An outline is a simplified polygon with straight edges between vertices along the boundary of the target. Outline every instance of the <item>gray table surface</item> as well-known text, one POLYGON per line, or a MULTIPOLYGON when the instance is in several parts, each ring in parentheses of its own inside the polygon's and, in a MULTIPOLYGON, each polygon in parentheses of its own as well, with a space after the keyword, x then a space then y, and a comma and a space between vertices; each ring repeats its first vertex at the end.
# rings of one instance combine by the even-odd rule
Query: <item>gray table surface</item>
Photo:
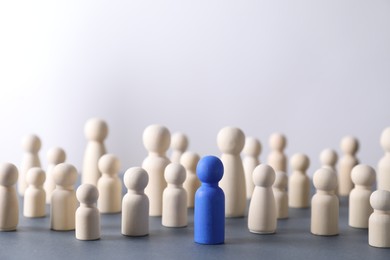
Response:
POLYGON ((0 259, 125 259, 264 259, 390 259, 390 249, 373 248, 368 245, 367 230, 350 228, 347 222, 348 210, 347 199, 342 199, 340 205, 340 232, 338 236, 327 237, 315 236, 310 233, 310 209, 290 209, 290 215, 289 219, 278 221, 277 233, 270 235, 259 235, 250 233, 247 228, 247 218, 226 219, 225 244, 221 245, 200 245, 193 242, 193 210, 189 210, 189 225, 185 228, 166 228, 162 226, 160 217, 150 217, 150 235, 145 237, 131 238, 121 235, 120 230, 121 214, 102 215, 101 220, 102 238, 96 241, 80 241, 75 238, 74 231, 64 232, 58 232, 49 230, 50 217, 31 219, 20 216, 17 232, 0 232, 0 259))

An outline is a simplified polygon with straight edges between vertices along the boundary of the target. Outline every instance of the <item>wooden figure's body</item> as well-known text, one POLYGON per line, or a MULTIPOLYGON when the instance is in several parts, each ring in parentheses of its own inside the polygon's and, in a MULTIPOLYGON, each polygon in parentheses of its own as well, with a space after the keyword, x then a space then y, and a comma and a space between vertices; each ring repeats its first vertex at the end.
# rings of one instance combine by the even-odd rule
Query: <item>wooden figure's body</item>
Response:
POLYGON ((171 158, 170 156, 170 161, 174 163, 180 163, 180 161, 181 157, 188 147, 188 140, 187 136, 183 133, 179 132, 175 132, 177 133, 172 134, 170 148, 171 146, 172 151, 171 158))
POLYGON ((186 178, 183 184, 183 188, 186 190, 187 194, 187 207, 189 208, 193 208, 194 206, 194 200, 196 191, 200 186, 200 182, 196 174, 196 166, 200 159, 199 155, 195 153, 186 151, 182 156, 180 162, 186 169, 186 178))
POLYGON ((223 190, 218 185, 218 183, 221 179, 224 171, 222 162, 216 156, 205 156, 199 162, 197 168, 197 175, 202 183, 195 195, 194 220, 194 239, 195 243, 212 245, 217 244, 223 244, 225 237, 225 198, 223 190))
POLYGON ((370 198, 372 191, 372 187, 375 181, 375 170, 371 167, 367 165, 363 165, 359 164, 353 168, 351 174, 352 180, 355 185, 354 189, 350 192, 349 199, 349 213, 348 222, 349 226, 357 228, 368 228, 368 220, 373 210, 370 204, 370 198))
POLYGON ((378 164, 377 183, 377 189, 390 191, 390 127, 389 127, 385 129, 384 129, 381 135, 380 142, 382 148, 385 152, 385 154, 380 160, 378 164))
POLYGON ((0 166, 0 231, 12 231, 16 230, 19 220, 19 205, 17 193, 15 187, 15 185, 18 179, 18 172, 17 167, 10 163, 2 163, 0 166))
POLYGON ((243 153, 245 156, 242 161, 245 175, 246 189, 246 195, 247 199, 250 199, 252 195, 254 188, 254 184, 252 179, 252 175, 254 168, 260 164, 260 162, 259 158, 261 151, 261 144, 259 140, 253 137, 246 137, 245 142, 244 148, 243 149, 243 153))
POLYGON ((334 171, 326 168, 321 168, 314 173, 313 180, 314 185, 317 190, 316 194, 313 196, 311 204, 311 233, 315 235, 326 236, 330 236, 339 234, 339 227, 338 223, 339 215, 339 201, 337 197, 333 191, 337 184, 334 171))
POLYGON ((260 164, 260 165, 256 167, 253 173, 253 181, 255 185, 254 191, 251 200, 249 208, 248 217, 248 228, 250 232, 255 233, 262 234, 266 234, 275 233, 277 224, 277 216, 275 198, 273 193, 272 186, 275 180, 275 173, 272 167, 264 164, 260 164))
POLYGON ((101 234, 100 219, 100 213, 96 206, 96 202, 99 196, 98 190, 94 185, 90 184, 82 184, 77 190, 76 195, 81 205, 77 209, 75 215, 75 235, 77 239, 82 240, 95 240, 100 239, 101 234))
POLYGON ((53 174, 53 170, 54 168, 57 164, 65 162, 66 158, 66 154, 64 150, 62 148, 56 147, 51 149, 50 149, 47 154, 47 158, 48 164, 46 174, 46 179, 44 184, 44 188, 46 195, 46 203, 50 205, 51 195, 54 190, 56 185, 54 181, 53 174))
POLYGON ((353 183, 351 177, 351 172, 354 166, 358 164, 359 162, 356 156, 359 146, 358 140, 351 136, 347 136, 342 139, 341 144, 341 149, 345 155, 339 160, 339 168, 338 175, 339 173, 338 185, 339 189, 338 192, 340 196, 348 196, 350 192, 353 188, 353 183))
POLYGON ((309 177, 305 174, 308 168, 310 163, 309 158, 305 155, 300 153, 296 153, 291 158, 291 166, 293 170, 291 175, 288 181, 288 189, 289 207, 294 208, 308 208, 310 205, 310 182, 309 177))
POLYGON ((244 147, 245 139, 245 135, 240 129, 232 127, 226 127, 221 129, 217 137, 217 142, 219 149, 222 153, 221 160, 224 166, 224 174, 220 182, 220 186, 223 190, 225 195, 225 217, 241 217, 245 216, 246 204, 246 188, 244 171, 240 153, 244 147))
POLYGON ((118 176, 118 174, 120 167, 120 163, 117 157, 111 154, 105 154, 100 158, 98 163, 99 169, 102 175, 98 181, 97 186, 99 193, 99 197, 97 203, 98 210, 102 213, 117 213, 121 212, 122 186, 122 184, 118 176))
POLYGON ((275 173, 275 181, 273 185, 273 191, 275 199, 276 207, 276 214, 278 219, 283 219, 288 218, 288 198, 287 189, 288 179, 286 173, 279 171, 275 173))
POLYGON ((370 204, 374 210, 369 218, 368 239, 369 245, 375 247, 390 248, 390 191, 384 190, 378 190, 373 192, 370 198, 370 204))
POLYGON ((127 192, 122 201, 122 210, 121 231, 123 235, 128 236, 144 236, 149 234, 149 198, 145 195, 144 190, 148 183, 148 175, 146 171, 140 167, 132 167, 125 172, 124 179, 124 183, 127 189, 127 192))
POLYGON ((54 180, 56 183, 56 187, 52 194, 51 201, 50 215, 51 227, 52 230, 61 231, 69 231, 75 229, 75 214, 77 207, 77 200, 74 188, 75 183, 77 179, 77 171, 74 166, 66 163, 62 163, 55 166, 53 174, 54 180))
POLYGON ((31 218, 40 217, 46 217, 46 194, 43 188, 43 184, 45 180, 45 172, 41 168, 37 167, 33 167, 28 170, 26 178, 28 185, 27 190, 26 188, 24 196, 23 213, 24 217, 33 217, 31 218))
POLYGON ((91 118, 86 122, 84 130, 85 136, 88 140, 86 148, 84 154, 82 176, 82 184, 87 183, 92 184, 96 186, 98 181, 101 176, 101 173, 98 168, 98 162, 101 156, 103 156, 106 152, 104 141, 108 134, 108 127, 105 121, 97 118, 91 118))
POLYGON ((287 144, 287 142, 286 137, 282 134, 278 133, 274 133, 270 136, 269 140, 269 144, 271 151, 269 155, 268 154, 267 162, 274 170, 275 171, 281 171, 286 173, 287 175, 287 158, 285 154, 284 155, 284 150, 287 144))
POLYGON ((18 182, 18 189, 19 195, 23 196, 25 191, 27 187, 26 175, 28 170, 33 167, 41 167, 40 159, 39 158, 38 153, 41 148, 41 142, 38 136, 34 135, 29 135, 24 137, 22 141, 22 145, 24 152, 24 153, 20 167, 18 182))
POLYGON ((187 216, 187 193, 183 187, 183 183, 186 177, 186 173, 185 168, 181 165, 177 163, 171 163, 166 167, 165 172, 165 179, 167 182, 167 186, 163 193, 162 225, 166 227, 184 227, 188 225, 187 216))

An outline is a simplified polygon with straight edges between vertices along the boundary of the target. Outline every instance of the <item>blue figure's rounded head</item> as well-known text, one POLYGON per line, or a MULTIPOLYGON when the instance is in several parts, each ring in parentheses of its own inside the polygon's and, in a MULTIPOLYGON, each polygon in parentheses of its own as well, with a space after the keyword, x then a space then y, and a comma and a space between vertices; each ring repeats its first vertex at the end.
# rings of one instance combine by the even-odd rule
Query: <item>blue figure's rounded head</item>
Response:
POLYGON ((219 158, 214 156, 205 156, 198 162, 196 170, 198 178, 199 178, 201 182, 206 183, 218 183, 222 178, 224 170, 223 164, 219 158))

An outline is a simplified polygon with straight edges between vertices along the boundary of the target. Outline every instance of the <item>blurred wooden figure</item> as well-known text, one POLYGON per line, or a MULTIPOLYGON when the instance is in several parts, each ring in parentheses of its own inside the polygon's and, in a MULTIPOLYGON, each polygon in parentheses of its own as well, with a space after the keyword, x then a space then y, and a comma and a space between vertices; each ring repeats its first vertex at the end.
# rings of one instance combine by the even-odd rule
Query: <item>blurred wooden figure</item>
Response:
POLYGON ((183 188, 186 190, 187 194, 187 207, 189 208, 193 208, 194 206, 194 200, 196 191, 200 186, 200 182, 196 174, 196 167, 200 159, 199 155, 193 152, 187 151, 181 157, 180 163, 185 167, 186 171, 186 178, 183 184, 183 188))
POLYGON ((103 120, 98 118, 90 118, 86 123, 84 129, 84 133, 87 140, 87 145, 84 154, 82 176, 81 184, 87 183, 92 184, 96 186, 98 181, 101 176, 101 172, 99 171, 98 164, 99 158, 106 153, 106 149, 104 144, 104 140, 105 140, 108 134, 108 127, 107 123, 103 120))
POLYGON ((269 140, 269 144, 271 151, 267 159, 268 165, 270 165, 274 170, 275 171, 282 171, 286 173, 287 175, 287 157, 284 153, 284 150, 287 144, 287 142, 286 137, 282 134, 278 133, 274 133, 270 136, 269 140))
POLYGON ((180 159, 184 152, 187 150, 188 146, 188 138, 185 134, 180 132, 175 132, 177 133, 172 134, 171 138, 171 142, 170 146, 172 150, 172 153, 170 158, 171 162, 176 163, 180 163, 180 159))
POLYGON ((38 217, 46 217, 46 194, 44 188, 43 190, 43 185, 45 181, 45 172, 41 168, 37 167, 33 167, 28 170, 26 178, 28 185, 24 195, 23 214, 24 216, 33 218, 38 217))
POLYGON ((246 195, 247 199, 250 199, 252 195, 254 189, 254 185, 253 181, 252 176, 253 171, 260 163, 259 157, 262 149, 261 144, 259 140, 253 137, 246 137, 244 146, 243 151, 244 156, 243 160, 243 164, 245 176, 246 188, 246 195))
POLYGON ((119 179, 118 175, 120 168, 120 161, 115 155, 111 154, 105 154, 99 159, 98 164, 99 169, 102 175, 98 181, 97 186, 99 193, 99 197, 97 203, 98 210, 102 213, 117 213, 121 212, 122 186, 121 180, 119 179))
POLYGON ((16 192, 15 185, 18 179, 18 171, 15 165, 8 163, 1 163, 0 166, 0 231, 15 231, 17 227, 19 220, 19 206, 18 197, 16 192))
POLYGON ((380 144, 382 148, 385 152, 385 154, 381 159, 378 164, 377 183, 377 189, 390 191, 390 127, 384 129, 381 135, 380 142, 380 144))
POLYGON ((51 149, 50 149, 47 154, 48 167, 47 168, 46 175, 46 179, 44 184, 44 188, 46 195, 46 204, 50 204, 51 199, 51 195, 54 190, 56 185, 54 181, 53 174, 53 170, 55 166, 66 161, 66 154, 64 150, 62 148, 56 147, 51 149))
POLYGON ((292 173, 289 179, 288 189, 289 207, 294 208, 308 208, 310 205, 310 182, 309 177, 305 174, 310 164, 310 160, 306 155, 301 153, 297 153, 292 156, 290 160, 291 165, 292 169, 292 173))
POLYGON ((148 156, 143 160, 142 167, 148 173, 149 179, 148 185, 145 189, 145 193, 149 199, 149 212, 150 216, 162 216, 162 195, 164 190, 167 185, 164 176, 165 167, 171 162, 166 156, 166 152, 169 147, 171 138, 169 130, 165 127, 160 125, 150 125, 143 131, 143 142, 144 146, 148 152, 148 156))
POLYGON ((36 135, 26 135, 22 140, 22 147, 24 151, 24 153, 20 167, 20 173, 18 181, 18 191, 21 196, 23 196, 25 191, 27 187, 26 175, 28 170, 33 167, 41 167, 41 165, 38 153, 41 148, 41 142, 40 138, 36 135))
POLYGON ((368 239, 369 245, 374 247, 389 248, 390 246, 390 191, 384 190, 378 190, 374 191, 370 197, 370 203, 373 209, 373 213, 371 215, 369 219, 368 235, 368 239))
POLYGON ((354 189, 350 192, 349 199, 349 215, 348 222, 349 226, 357 228, 368 228, 368 220, 373 210, 370 204, 370 197, 372 192, 372 188, 375 181, 375 171, 371 166, 365 165, 360 164, 355 166, 352 170, 351 174, 352 180, 355 185, 354 189))
POLYGON ((359 163, 358 159, 356 158, 356 154, 359 148, 358 140, 354 137, 350 136, 345 136, 341 141, 341 146, 340 144, 341 149, 344 154, 340 159, 339 164, 339 168, 338 172, 339 176, 338 181, 338 190, 340 196, 348 196, 350 192, 353 188, 353 183, 351 177, 351 172, 353 167, 359 163))
POLYGON ((219 132, 217 136, 217 145, 222 154, 221 158, 224 168, 224 174, 220 182, 220 186, 224 192, 225 196, 225 217, 242 217, 245 215, 246 205, 246 188, 244 171, 242 161, 240 155, 245 143, 245 135, 239 128, 231 127, 224 127, 219 132))
POLYGON ((335 194, 338 195, 338 185, 337 172, 336 165, 338 160, 338 156, 335 150, 331 149, 324 149, 320 154, 320 159, 321 167, 326 168, 328 168, 332 170, 336 173, 337 185, 334 191, 335 194))
POLYGON ((288 218, 288 198, 287 189, 288 179, 287 174, 281 171, 277 171, 275 174, 275 181, 273 185, 273 191, 275 199, 276 205, 277 218, 280 219, 284 219, 288 218))

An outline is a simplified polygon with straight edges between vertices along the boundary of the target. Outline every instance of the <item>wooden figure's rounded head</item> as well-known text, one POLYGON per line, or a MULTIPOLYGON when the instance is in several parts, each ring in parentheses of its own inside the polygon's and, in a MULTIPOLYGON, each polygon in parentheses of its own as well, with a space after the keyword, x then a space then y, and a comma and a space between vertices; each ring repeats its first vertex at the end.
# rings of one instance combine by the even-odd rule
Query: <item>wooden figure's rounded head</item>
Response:
POLYGON ((381 135, 380 140, 380 144, 384 151, 386 152, 390 152, 390 127, 386 127, 388 128, 384 129, 381 135))
POLYGON ((245 142, 244 148, 243 149, 243 153, 248 156, 258 157, 260 155, 262 148, 260 141, 256 138, 252 137, 246 137, 245 142))
POLYGON ((288 183, 288 178, 286 173, 282 171, 276 171, 275 174, 275 180, 273 186, 276 188, 283 189, 287 187, 288 183))
POLYGON ((106 154, 102 156, 101 156, 98 162, 98 167, 101 173, 106 174, 113 175, 118 174, 118 173, 120 169, 120 162, 118 158, 115 155, 111 154, 106 154))
POLYGON ((197 153, 189 151, 187 151, 182 155, 180 159, 180 163, 187 169, 191 169, 195 170, 198 163, 200 159, 200 157, 197 153))
POLYGON ((266 164, 259 164, 254 170, 252 176, 253 181, 256 186, 265 187, 271 187, 273 184, 275 180, 275 173, 274 169, 270 166, 266 164))
POLYGON ((66 158, 66 154, 64 150, 63 149, 58 147, 53 147, 55 148, 51 148, 47 153, 47 159, 50 164, 52 164, 57 165, 57 164, 65 162, 66 158))
POLYGON ((171 139, 171 143, 170 145, 173 150, 177 150, 183 152, 187 150, 188 146, 188 140, 187 136, 183 133, 179 132, 175 132, 177 133, 172 134, 171 139))
POLYGON ((279 133, 272 133, 269 139, 269 145, 272 150, 276 150, 280 151, 284 150, 287 144, 287 142, 286 138, 283 134, 279 133))
POLYGON ((160 125, 151 125, 146 128, 143 133, 143 142, 144 146, 149 152, 153 152, 161 154, 166 152, 170 146, 171 138, 169 130, 165 127, 160 125))
POLYGON ((237 155, 240 154, 244 146, 245 142, 245 136, 242 130, 238 128, 234 127, 223 127, 219 132, 217 136, 217 144, 219 148, 219 150, 223 153, 233 154, 237 155))
POLYGON ((87 121, 84 128, 84 130, 85 136, 88 140, 102 142, 107 137, 108 133, 108 127, 107 123, 103 120, 99 118, 92 118, 88 120, 87 121))
POLYGON ((370 203, 373 209, 381 211, 390 211, 390 191, 384 190, 377 190, 373 192, 370 197, 370 203))
POLYGON ((359 144, 358 139, 352 136, 346 136, 342 138, 340 146, 341 150, 346 154, 356 154, 359 148, 359 144))
POLYGON ((308 168, 310 164, 310 162, 309 157, 302 153, 296 153, 291 157, 290 162, 291 166, 294 171, 298 171, 305 172, 308 168))
POLYGON ((170 163, 165 169, 164 174, 165 180, 168 182, 166 183, 178 185, 183 184, 186 178, 186 171, 184 167, 180 164, 176 163, 170 163))
POLYGON ((201 158, 198 164, 196 169, 197 175, 200 181, 204 183, 208 183, 213 184, 217 183, 222 179, 224 171, 223 163, 222 162, 218 157, 212 156, 206 156, 202 158, 201 158))
POLYGON ((77 177, 77 172, 76 168, 72 165, 68 163, 61 163, 57 165, 56 165, 53 170, 53 174, 54 182, 58 185, 63 187, 67 187, 72 186, 76 183, 77 177))
POLYGON ((315 187, 317 190, 328 191, 334 191, 337 186, 337 177, 334 171, 328 168, 319 168, 314 174, 313 179, 313 183, 315 187))
POLYGON ((18 170, 15 165, 14 165, 10 163, 1 163, 0 166, 0 185, 3 186, 8 187, 12 186, 17 182, 18 178, 18 170))
POLYGON ((39 186, 44 184, 46 177, 44 170, 39 167, 33 167, 28 170, 26 174, 26 179, 27 183, 32 185, 39 186))
POLYGON ((359 164, 354 167, 351 172, 351 178, 354 184, 357 185, 368 186, 372 186, 375 181, 376 177, 376 173, 374 169, 370 166, 369 165, 359 164))
POLYGON ((338 157, 338 156, 335 150, 331 149, 324 149, 320 154, 320 159, 321 165, 329 165, 333 166, 337 163, 338 157))
POLYGON ((148 173, 143 168, 139 167, 130 167, 125 173, 123 178, 124 184, 125 185, 127 189, 132 190, 140 191, 145 189, 148 183, 149 179, 148 173))
POLYGON ((22 141, 22 147, 25 152, 33 153, 37 153, 41 148, 41 142, 40 138, 36 135, 32 134, 33 135, 28 135, 23 138, 22 141))
POLYGON ((94 185, 90 184, 83 184, 79 186, 76 192, 76 196, 79 202, 85 204, 93 204, 97 202, 99 195, 98 189, 94 185))

